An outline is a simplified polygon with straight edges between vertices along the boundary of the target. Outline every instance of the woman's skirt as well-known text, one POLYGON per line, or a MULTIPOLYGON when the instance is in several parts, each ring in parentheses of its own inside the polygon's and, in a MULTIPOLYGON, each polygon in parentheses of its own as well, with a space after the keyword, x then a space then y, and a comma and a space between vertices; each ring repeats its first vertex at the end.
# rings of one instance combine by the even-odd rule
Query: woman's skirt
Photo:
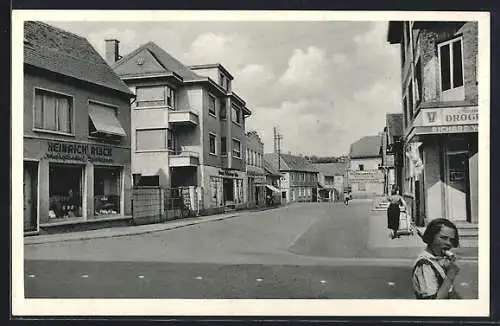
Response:
POLYGON ((388 208, 387 210, 388 224, 388 228, 390 229, 397 230, 399 229, 400 215, 400 209, 398 204, 393 204, 391 203, 388 208))

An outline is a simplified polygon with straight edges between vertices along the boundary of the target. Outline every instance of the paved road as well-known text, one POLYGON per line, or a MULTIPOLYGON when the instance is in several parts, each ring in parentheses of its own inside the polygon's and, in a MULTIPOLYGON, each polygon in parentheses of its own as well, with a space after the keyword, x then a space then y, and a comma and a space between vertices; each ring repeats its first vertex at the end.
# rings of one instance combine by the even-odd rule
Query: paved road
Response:
MULTIPOLYGON (((388 241, 384 236, 383 215, 374 216, 368 204, 354 203, 348 206, 326 203, 297 204, 274 210, 263 211, 221 221, 200 224, 178 229, 134 236, 69 242, 25 245, 25 288, 27 297, 90 297, 193 298, 412 298, 409 276, 412 259, 421 249, 417 239, 388 241)), ((477 297, 477 265, 474 261, 464 262, 458 283, 465 297, 477 297)), ((473 250, 465 250, 462 255, 473 255, 473 250)))

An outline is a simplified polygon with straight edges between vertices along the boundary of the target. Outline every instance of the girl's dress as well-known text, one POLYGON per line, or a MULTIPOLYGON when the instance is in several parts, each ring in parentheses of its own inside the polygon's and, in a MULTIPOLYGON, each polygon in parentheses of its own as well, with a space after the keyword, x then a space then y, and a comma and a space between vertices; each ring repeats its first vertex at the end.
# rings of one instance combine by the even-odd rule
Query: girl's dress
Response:
POLYGON ((389 201, 390 203, 387 210, 387 216, 388 220, 387 222, 388 228, 393 230, 396 231, 399 229, 400 217, 400 206, 401 200, 400 196, 396 195, 393 195, 389 197, 389 201))
MULTIPOLYGON (((446 272, 442 265, 443 257, 437 257, 425 250, 418 256, 413 266, 412 281, 415 296, 418 299, 435 299, 438 291, 442 284, 446 276, 446 272)), ((453 285, 449 291, 449 299, 454 291, 453 290, 453 285)))

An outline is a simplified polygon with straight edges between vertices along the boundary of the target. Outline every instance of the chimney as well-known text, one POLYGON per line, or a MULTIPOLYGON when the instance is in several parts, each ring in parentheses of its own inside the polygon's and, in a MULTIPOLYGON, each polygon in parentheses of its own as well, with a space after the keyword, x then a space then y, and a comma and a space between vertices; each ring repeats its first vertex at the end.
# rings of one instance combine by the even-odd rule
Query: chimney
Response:
POLYGON ((105 58, 108 63, 110 65, 114 63, 120 59, 119 50, 119 41, 115 39, 106 39, 105 42, 105 58))

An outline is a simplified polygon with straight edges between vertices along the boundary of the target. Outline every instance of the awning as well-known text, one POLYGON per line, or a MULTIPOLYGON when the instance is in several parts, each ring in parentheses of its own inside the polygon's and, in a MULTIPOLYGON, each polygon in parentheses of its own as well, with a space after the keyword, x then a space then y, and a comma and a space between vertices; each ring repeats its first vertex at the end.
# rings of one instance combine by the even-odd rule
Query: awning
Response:
POLYGON ((266 187, 271 190, 275 192, 276 192, 280 193, 281 191, 277 188, 271 185, 266 184, 266 187))
POLYGON ((90 103, 89 108, 89 115, 96 130, 96 132, 109 134, 114 135, 123 136, 127 136, 116 116, 113 108, 109 108, 101 105, 90 103))

